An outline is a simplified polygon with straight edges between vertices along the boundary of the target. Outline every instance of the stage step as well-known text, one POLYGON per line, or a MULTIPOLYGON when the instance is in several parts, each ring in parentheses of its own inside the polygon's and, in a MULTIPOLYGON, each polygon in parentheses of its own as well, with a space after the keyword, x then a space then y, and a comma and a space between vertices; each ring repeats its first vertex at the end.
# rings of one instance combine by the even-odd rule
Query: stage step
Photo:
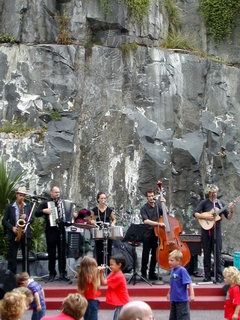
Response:
MULTIPOLYGON (((142 300, 146 302, 154 309, 169 309, 169 301, 167 301, 166 297, 169 287, 168 285, 149 286, 138 284, 134 285, 129 285, 128 289, 131 300, 142 300)), ((225 298, 223 288, 222 290, 223 285, 209 285, 195 286, 195 301, 191 302, 191 309, 196 310, 222 310, 223 308, 225 298)), ((69 293, 73 293, 77 292, 76 286, 51 286, 45 286, 44 289, 45 290, 47 309, 50 310, 61 309, 61 305, 63 300, 69 293)), ((101 303, 100 305, 100 309, 112 309, 112 307, 105 302, 105 297, 106 287, 101 288, 101 296, 99 299, 101 303)))

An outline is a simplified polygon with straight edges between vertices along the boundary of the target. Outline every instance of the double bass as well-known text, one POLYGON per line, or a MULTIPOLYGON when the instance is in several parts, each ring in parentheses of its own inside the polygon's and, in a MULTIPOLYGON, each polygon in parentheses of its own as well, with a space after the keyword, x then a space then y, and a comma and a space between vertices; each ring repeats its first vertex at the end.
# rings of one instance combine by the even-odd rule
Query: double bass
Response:
MULTIPOLYGON (((182 264, 184 266, 188 264, 191 258, 191 254, 189 248, 187 244, 181 241, 179 236, 182 232, 182 227, 178 220, 174 216, 168 215, 166 206, 165 201, 161 201, 163 198, 162 186, 162 182, 158 180, 157 185, 159 189, 160 195, 157 201, 161 202, 162 211, 162 215, 159 219, 159 223, 164 223, 165 227, 161 227, 157 226, 153 228, 156 236, 160 239, 160 243, 157 249, 156 254, 156 259, 159 265, 162 269, 169 270, 170 268, 168 261, 169 253, 175 249, 181 251, 183 255, 182 264)), ((157 202, 156 205, 160 205, 157 202)))

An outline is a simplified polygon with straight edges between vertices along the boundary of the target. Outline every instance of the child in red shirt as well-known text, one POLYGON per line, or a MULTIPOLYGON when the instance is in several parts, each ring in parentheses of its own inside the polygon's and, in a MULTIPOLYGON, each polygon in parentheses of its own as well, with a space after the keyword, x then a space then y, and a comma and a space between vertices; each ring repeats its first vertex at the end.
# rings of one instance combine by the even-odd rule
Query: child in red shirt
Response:
POLYGON ((101 285, 107 285, 106 302, 111 305, 115 306, 113 320, 117 320, 122 307, 129 302, 129 296, 125 277, 122 271, 125 266, 125 260, 124 256, 120 254, 116 254, 110 258, 110 265, 111 273, 104 279, 104 268, 100 269, 101 285))
POLYGON ((230 320, 240 320, 240 274, 239 270, 235 267, 230 266, 224 269, 223 274, 225 283, 230 286, 227 293, 226 298, 224 309, 224 315, 225 319, 230 320))
POLYGON ((100 288, 100 278, 97 263, 95 259, 88 256, 85 256, 81 261, 78 273, 78 289, 79 293, 83 295, 88 301, 88 306, 86 311, 84 315, 84 320, 97 320, 98 316, 99 300, 97 299, 100 295, 99 286, 100 288))

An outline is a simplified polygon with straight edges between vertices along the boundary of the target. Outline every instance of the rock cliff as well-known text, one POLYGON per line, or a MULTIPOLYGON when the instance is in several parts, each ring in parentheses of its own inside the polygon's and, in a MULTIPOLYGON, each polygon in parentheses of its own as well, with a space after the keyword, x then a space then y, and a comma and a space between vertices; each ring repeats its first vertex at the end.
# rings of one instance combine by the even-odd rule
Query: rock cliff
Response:
MULTIPOLYGON (((129 15, 126 7, 119 1, 110 1, 108 13, 104 13, 97 0, 68 0, 14 1, 0 0, 1 13, 0 33, 14 35, 19 44, 0 44, 0 118, 2 127, 8 122, 21 121, 29 130, 23 135, 4 132, 0 133, 1 156, 18 171, 26 170, 26 183, 29 189, 41 193, 55 183, 61 186, 64 196, 70 198, 81 207, 92 207, 95 203, 95 195, 101 189, 109 194, 109 203, 119 211, 121 207, 137 212, 144 201, 144 192, 150 188, 155 188, 157 179, 162 177, 170 211, 180 219, 186 232, 197 232, 198 227, 192 216, 194 208, 201 197, 206 183, 216 183, 220 188, 222 198, 226 203, 239 195, 240 162, 239 158, 240 72, 238 68, 219 63, 177 50, 167 50, 160 47, 162 40, 166 38, 168 30, 168 18, 162 1, 151 1, 148 16, 139 24, 129 15), (57 13, 71 17, 69 24, 70 45, 57 44, 59 28, 56 18, 57 13), (130 43, 134 45, 122 46, 130 43)), ((192 28, 197 35, 199 43, 208 50, 236 62, 238 58, 239 43, 237 38, 227 49, 215 48, 207 38, 202 21, 197 12, 198 1, 176 1, 183 13, 183 28, 192 28)), ((237 215, 232 222, 224 222, 225 250, 231 252, 238 248, 239 238, 237 231, 240 221, 237 215)))

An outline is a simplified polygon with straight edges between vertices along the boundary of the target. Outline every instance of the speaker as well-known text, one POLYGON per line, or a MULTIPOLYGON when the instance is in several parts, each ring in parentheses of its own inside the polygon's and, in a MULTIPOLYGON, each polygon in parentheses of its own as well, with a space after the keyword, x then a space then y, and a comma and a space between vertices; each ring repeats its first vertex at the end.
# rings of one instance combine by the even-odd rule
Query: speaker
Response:
POLYGON ((82 256, 84 248, 84 237, 78 232, 67 232, 67 257, 70 258, 74 258, 76 259, 82 256))
POLYGON ((2 299, 5 293, 10 291, 17 287, 16 283, 16 278, 14 273, 13 273, 9 270, 1 270, 0 273, 0 299, 2 299))

